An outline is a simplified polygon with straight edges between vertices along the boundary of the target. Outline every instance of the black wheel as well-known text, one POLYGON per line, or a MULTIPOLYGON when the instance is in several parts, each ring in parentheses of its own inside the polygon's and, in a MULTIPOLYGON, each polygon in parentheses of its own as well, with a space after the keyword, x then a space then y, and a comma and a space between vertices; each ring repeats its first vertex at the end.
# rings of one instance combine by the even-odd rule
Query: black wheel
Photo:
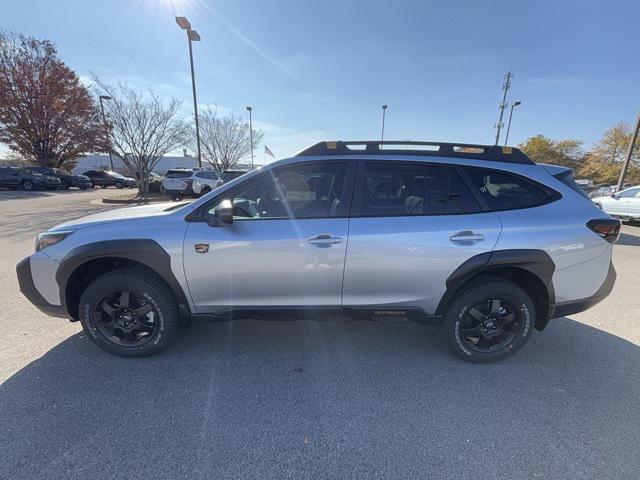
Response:
POLYGON ((68 190, 70 187, 69 183, 68 183, 64 181, 63 181, 61 185, 61 188, 65 190, 68 190))
POLYGON ((172 291, 158 276, 140 267, 125 267, 105 274, 93 281, 82 294, 79 306, 80 318, 83 328, 91 340, 107 352, 125 357, 139 357, 154 354, 164 348, 175 338, 180 326, 178 308, 172 291))
POLYGON ((204 186, 201 190, 200 196, 201 195, 202 196, 208 194, 210 191, 211 193, 211 188, 208 186, 204 186))
POLYGON ((535 310, 529 295, 521 288, 512 282, 496 276, 487 276, 466 286, 451 302, 442 325, 442 331, 446 342, 457 355, 470 362, 487 363, 498 361, 511 356, 523 346, 530 336, 535 324, 535 310))
POLYGON ((122 182, 118 181, 116 182, 114 183, 116 184, 114 184, 117 189, 122 189, 124 185, 123 184, 122 182))
POLYGON ((21 184, 22 189, 26 191, 30 191, 34 190, 34 183, 29 180, 23 180, 21 184))

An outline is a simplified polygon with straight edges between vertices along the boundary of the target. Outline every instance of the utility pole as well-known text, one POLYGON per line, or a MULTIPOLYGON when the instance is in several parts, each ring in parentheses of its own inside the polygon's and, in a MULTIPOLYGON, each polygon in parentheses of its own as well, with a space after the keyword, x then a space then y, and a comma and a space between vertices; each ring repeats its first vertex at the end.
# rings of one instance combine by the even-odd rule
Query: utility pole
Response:
POLYGON ((250 139, 251 161, 251 170, 255 169, 254 168, 254 160, 253 141, 252 120, 252 107, 247 105, 246 109, 249 113, 249 119, 250 135, 250 139))
POLYGON ((388 105, 384 104, 382 106, 383 115, 382 113, 382 125, 381 140, 381 144, 384 140, 384 136, 385 122, 385 116, 388 105))
POLYGON ((502 121, 503 119, 504 111, 508 104, 506 101, 508 91, 511 86, 511 81, 514 75, 512 72, 507 72, 502 88, 504 93, 502 101, 499 106, 499 117, 498 121, 496 125, 497 132, 496 134, 495 145, 498 145, 500 136, 501 129, 503 125, 502 121))
MULTIPOLYGON (((99 98, 103 123, 106 129, 107 125, 106 118, 104 110, 103 100, 110 100, 113 98, 112 97, 105 95, 100 95, 99 98)), ((110 148, 108 152, 110 162, 111 172, 114 169, 111 150, 110 148)))
POLYGON ((617 193, 623 188, 624 178, 628 169, 629 164, 633 155, 635 144, 640 131, 640 112, 637 118, 635 129, 629 143, 627 153, 621 171, 616 190, 617 193))

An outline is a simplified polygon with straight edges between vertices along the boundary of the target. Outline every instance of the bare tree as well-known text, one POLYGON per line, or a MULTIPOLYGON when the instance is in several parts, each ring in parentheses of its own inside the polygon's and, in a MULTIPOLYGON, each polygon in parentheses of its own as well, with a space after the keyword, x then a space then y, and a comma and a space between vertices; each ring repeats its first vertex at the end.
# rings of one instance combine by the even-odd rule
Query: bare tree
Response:
POLYGON ((95 103, 88 90, 81 84, 77 75, 58 58, 56 48, 50 41, 0 32, 0 140, 30 163, 55 167, 69 166, 72 161, 88 152, 100 150, 104 135, 104 127, 100 121, 95 103))
MULTIPOLYGON (((218 171, 224 171, 231 168, 251 153, 251 138, 248 123, 231 114, 222 117, 218 116, 216 107, 205 107, 199 115, 200 128, 201 156, 218 171)), ((253 148, 263 140, 262 130, 253 128, 253 148)), ((195 132, 191 134, 192 142, 192 148, 195 144, 195 132)))
POLYGON ((147 193, 149 188, 149 174, 164 155, 184 145, 189 129, 188 124, 180 118, 181 101, 174 99, 165 102, 150 90, 145 96, 121 83, 115 86, 104 83, 94 76, 94 80, 99 94, 108 95, 112 99, 105 106, 107 110, 111 129, 110 135, 110 150, 133 172, 137 174, 139 193, 147 193))

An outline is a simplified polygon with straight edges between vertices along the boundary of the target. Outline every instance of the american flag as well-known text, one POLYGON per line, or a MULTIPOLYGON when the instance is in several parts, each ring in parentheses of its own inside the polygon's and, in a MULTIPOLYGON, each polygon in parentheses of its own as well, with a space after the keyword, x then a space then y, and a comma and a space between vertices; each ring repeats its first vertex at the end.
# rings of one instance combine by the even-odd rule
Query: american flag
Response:
POLYGON ((270 156, 275 159, 275 156, 271 150, 265 145, 264 148, 264 152, 265 154, 270 156))

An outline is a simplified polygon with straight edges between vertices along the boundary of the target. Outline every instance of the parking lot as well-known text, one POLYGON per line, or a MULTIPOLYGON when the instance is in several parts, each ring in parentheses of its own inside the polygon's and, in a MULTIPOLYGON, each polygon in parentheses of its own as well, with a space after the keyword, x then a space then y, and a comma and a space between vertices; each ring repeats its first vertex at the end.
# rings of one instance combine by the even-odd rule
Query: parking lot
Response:
POLYGON ((236 320, 232 322, 192 325, 169 351, 151 358, 127 359, 111 356, 95 347, 82 333, 78 324, 45 316, 20 295, 14 269, 17 261, 32 251, 34 234, 59 222, 110 207, 91 201, 122 193, 111 189, 80 192, 0 192, 0 276, 2 280, 0 323, 0 479, 65 478, 163 478, 480 478, 484 479, 577 478, 637 479, 640 468, 640 300, 640 227, 625 226, 613 256, 619 279, 611 296, 586 313, 552 321, 544 333, 536 332, 522 352, 503 363, 487 365, 467 364, 451 356, 435 329, 405 322, 277 321, 236 320))

